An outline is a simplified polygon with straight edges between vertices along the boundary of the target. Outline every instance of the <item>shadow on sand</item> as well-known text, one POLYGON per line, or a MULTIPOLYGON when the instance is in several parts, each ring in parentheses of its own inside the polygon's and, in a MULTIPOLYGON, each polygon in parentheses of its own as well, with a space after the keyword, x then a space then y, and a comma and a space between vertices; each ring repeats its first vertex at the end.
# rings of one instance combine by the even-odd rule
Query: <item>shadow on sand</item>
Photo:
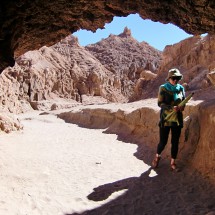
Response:
MULTIPOLYGON (((67 215, 158 215, 156 214, 165 215, 204 215, 212 211, 215 211, 215 186, 210 183, 208 179, 196 171, 181 163, 181 172, 174 172, 170 171, 169 163, 169 159, 162 159, 159 168, 156 169, 157 176, 153 177, 148 177, 152 169, 150 168, 139 177, 132 177, 111 183, 100 185, 94 189, 94 191, 87 196, 90 201, 102 201, 106 199, 113 193, 122 190, 127 189, 127 191, 122 195, 99 207, 80 213, 64 214, 67 215)), ((143 160, 148 164, 151 162, 152 154, 152 150, 143 145, 139 145, 137 153, 134 155, 143 160)))
MULTIPOLYGON (((93 192, 87 196, 90 201, 101 202, 109 198, 111 194, 118 191, 128 189, 122 195, 96 208, 79 213, 68 213, 64 215, 159 215, 205 215, 210 212, 215 211, 215 188, 214 183, 212 184, 206 176, 200 174, 196 169, 192 169, 187 163, 178 163, 181 170, 180 172, 174 172, 170 171, 169 162, 169 158, 163 158, 159 166, 156 170, 157 176, 151 178, 149 175, 152 169, 151 168, 139 177, 133 177, 95 187, 93 192)), ((118 135, 117 139, 126 143, 138 144, 137 152, 133 155, 147 164, 151 166, 151 161, 155 154, 155 147, 143 144, 138 136, 126 135, 127 128, 123 129, 118 124, 111 128, 110 127, 103 133, 114 133, 118 135), (113 128, 121 128, 118 132, 113 128)), ((96 129, 102 127, 91 125, 90 128, 96 129)), ((74 121, 73 123, 77 124, 81 127, 87 127, 74 121)))
POLYGON ((157 214, 166 215, 173 215, 177 214, 184 215, 202 215, 215 210, 214 187, 209 183, 205 183, 205 180, 196 172, 189 172, 187 168, 180 172, 174 173, 165 167, 168 167, 164 165, 157 171, 158 175, 155 177, 149 177, 150 169, 139 177, 128 178, 123 180, 108 184, 103 185, 96 187, 92 193, 88 195, 88 199, 94 201, 101 201, 107 199, 112 193, 120 190, 127 189, 127 192, 123 194, 123 195, 100 207, 80 213, 66 214, 67 215, 153 215, 157 214))

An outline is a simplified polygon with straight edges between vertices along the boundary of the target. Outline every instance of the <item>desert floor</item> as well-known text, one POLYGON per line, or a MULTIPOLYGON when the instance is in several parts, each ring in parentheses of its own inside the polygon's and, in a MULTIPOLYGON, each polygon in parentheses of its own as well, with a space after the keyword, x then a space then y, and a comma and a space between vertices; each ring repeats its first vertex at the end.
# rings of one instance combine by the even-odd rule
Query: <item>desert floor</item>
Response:
MULTIPOLYGON (((6 134, 0 134, 0 214, 9 215, 73 215, 77 214, 112 215, 172 215, 176 214, 187 215, 195 215, 206 214, 215 210, 215 187, 208 182, 206 178, 184 164, 180 172, 171 172, 169 168, 169 161, 163 159, 160 166, 156 171, 135 156, 138 145, 117 140, 116 134, 107 134, 101 129, 90 129, 79 127, 78 125, 66 123, 54 115, 48 114, 42 114, 38 111, 26 113, 18 116, 24 126, 24 130, 6 134)), ((151 156, 153 152, 141 147, 142 156, 151 156)))

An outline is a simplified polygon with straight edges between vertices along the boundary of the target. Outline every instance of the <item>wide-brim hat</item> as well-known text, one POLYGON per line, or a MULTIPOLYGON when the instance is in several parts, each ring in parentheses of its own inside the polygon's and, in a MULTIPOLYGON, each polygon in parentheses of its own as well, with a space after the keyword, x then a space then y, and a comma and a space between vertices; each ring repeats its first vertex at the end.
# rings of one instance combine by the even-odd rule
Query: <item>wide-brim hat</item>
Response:
POLYGON ((170 79, 168 78, 175 77, 180 77, 180 81, 183 77, 183 76, 177 68, 172 68, 174 69, 170 69, 168 72, 168 75, 166 79, 164 80, 168 81, 170 79))

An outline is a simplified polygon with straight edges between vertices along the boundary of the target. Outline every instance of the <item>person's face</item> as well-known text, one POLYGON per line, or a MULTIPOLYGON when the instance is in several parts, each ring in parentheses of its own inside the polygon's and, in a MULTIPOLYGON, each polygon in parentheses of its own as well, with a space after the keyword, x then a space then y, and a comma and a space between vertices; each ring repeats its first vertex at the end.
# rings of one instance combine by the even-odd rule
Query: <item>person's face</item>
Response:
POLYGON ((175 85, 178 83, 181 78, 182 77, 173 77, 169 78, 169 80, 170 84, 175 85))

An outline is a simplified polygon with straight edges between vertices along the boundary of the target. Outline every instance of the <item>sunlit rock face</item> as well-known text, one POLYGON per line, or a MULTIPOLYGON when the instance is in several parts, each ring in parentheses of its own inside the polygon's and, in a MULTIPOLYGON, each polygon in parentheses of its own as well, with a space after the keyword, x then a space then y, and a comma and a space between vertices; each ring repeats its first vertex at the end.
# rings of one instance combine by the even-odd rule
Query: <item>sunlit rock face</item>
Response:
POLYGON ((0 108, 2 110, 16 113, 25 112, 26 105, 22 106, 21 102, 25 101, 26 103, 31 104, 34 109, 37 109, 38 103, 44 100, 55 100, 62 98, 78 102, 82 102, 82 95, 97 96, 113 102, 118 101, 125 102, 125 98, 121 94, 120 88, 114 87, 114 77, 111 72, 104 67, 98 60, 81 46, 79 44, 76 37, 69 36, 53 46, 49 47, 45 46, 38 50, 26 52, 17 59, 15 66, 5 69, 0 77, 0 81, 3 94, 0 97, 0 102, 4 103, 0 108))
POLYGON ((156 78, 156 72, 160 66, 162 59, 162 52, 154 48, 145 42, 139 42, 132 37, 132 32, 126 27, 122 33, 118 35, 111 34, 108 38, 104 39, 97 43, 86 46, 85 49, 87 50, 100 61, 102 65, 112 73, 115 77, 115 86, 118 85, 123 95, 130 100, 135 100, 136 95, 141 95, 141 89, 143 80, 150 80, 156 78))
POLYGON ((145 83, 144 88, 143 96, 138 98, 148 98, 157 96, 158 91, 153 91, 149 89, 158 89, 159 85, 163 84, 167 76, 168 70, 172 68, 178 68, 183 75, 183 79, 179 82, 184 85, 188 95, 189 91, 195 92, 195 98, 200 99, 208 100, 209 99, 215 99, 214 92, 215 88, 214 87, 215 83, 214 79, 215 61, 214 62, 215 55, 214 51, 215 47, 215 35, 208 35, 203 37, 199 36, 194 36, 181 41, 178 43, 172 45, 166 46, 163 52, 162 61, 161 65, 157 72, 157 76, 153 82, 145 83))
POLYGON ((124 1, 114 0, 103 1, 99 0, 90 1, 80 0, 68 0, 44 1, 40 0, 34 1, 22 0, 16 0, 12 1, 1 1, 0 6, 0 71, 9 66, 13 66, 15 62, 14 59, 28 51, 38 49, 45 45, 52 45, 68 35, 80 29, 85 29, 95 31, 99 28, 103 28, 105 24, 111 22, 114 16, 126 16, 130 14, 138 13, 144 19, 149 19, 163 23, 173 23, 191 34, 214 33, 215 29, 215 2, 202 0, 194 1, 188 1, 184 0, 178 1, 155 1, 141 0, 143 1, 131 0, 124 1))
MULTIPOLYGON (((71 35, 50 47, 45 46, 37 50, 27 52, 17 58, 15 67, 9 67, 0 75, 0 88, 2 93, 0 96, 0 110, 15 113, 25 112, 30 105, 35 109, 41 109, 41 101, 46 100, 46 101, 55 100, 62 98, 71 100, 85 104, 89 98, 93 104, 92 97, 102 98, 102 102, 127 102, 129 98, 134 95, 134 91, 138 91, 141 86, 139 79, 150 79, 155 77, 156 73, 145 70, 151 68, 153 72, 158 68, 161 62, 161 57, 162 53, 145 43, 136 41, 132 36, 130 31, 126 28, 122 34, 118 35, 112 35, 98 43, 89 47, 81 47, 77 38, 71 35), (113 59, 117 59, 115 62, 113 59)), ((51 106, 47 109, 57 108, 56 104, 52 108, 51 106)), ((46 102, 46 109, 48 106, 48 102, 46 102)))

